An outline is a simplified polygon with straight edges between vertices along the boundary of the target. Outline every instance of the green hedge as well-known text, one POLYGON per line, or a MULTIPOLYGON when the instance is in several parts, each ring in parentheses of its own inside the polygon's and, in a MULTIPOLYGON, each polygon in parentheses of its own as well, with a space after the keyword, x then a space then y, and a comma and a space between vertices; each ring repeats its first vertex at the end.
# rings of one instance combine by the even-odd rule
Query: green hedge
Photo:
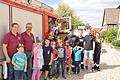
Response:
POLYGON ((113 41, 113 46, 120 47, 120 40, 115 40, 117 41, 113 41))

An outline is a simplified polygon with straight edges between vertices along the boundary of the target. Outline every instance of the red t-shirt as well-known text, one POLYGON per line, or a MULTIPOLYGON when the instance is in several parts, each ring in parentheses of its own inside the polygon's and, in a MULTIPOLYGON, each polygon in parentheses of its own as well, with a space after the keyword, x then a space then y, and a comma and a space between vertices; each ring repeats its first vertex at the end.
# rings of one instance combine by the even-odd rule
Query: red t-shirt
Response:
POLYGON ((34 41, 34 37, 32 33, 31 32, 31 36, 26 33, 28 32, 24 32, 22 33, 23 43, 25 47, 25 51, 32 51, 34 41))
POLYGON ((56 59, 59 54, 58 50, 57 49, 53 49, 53 62, 55 58, 56 59))
POLYGON ((69 46, 65 46, 66 50, 66 57, 70 57, 69 56, 71 53, 72 48, 69 46))
POLYGON ((20 34, 19 35, 18 33, 16 37, 12 32, 10 32, 6 34, 3 39, 3 44, 7 44, 7 49, 8 55, 13 54, 17 52, 17 47, 19 43, 23 43, 23 40, 20 34))

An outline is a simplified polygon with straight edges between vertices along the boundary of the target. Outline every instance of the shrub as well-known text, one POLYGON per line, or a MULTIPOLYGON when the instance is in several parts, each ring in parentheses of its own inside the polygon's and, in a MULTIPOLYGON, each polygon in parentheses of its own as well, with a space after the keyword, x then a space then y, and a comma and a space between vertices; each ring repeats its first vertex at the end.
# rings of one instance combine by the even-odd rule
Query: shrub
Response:
POLYGON ((117 40, 112 43, 114 45, 112 46, 120 47, 120 40, 117 40))

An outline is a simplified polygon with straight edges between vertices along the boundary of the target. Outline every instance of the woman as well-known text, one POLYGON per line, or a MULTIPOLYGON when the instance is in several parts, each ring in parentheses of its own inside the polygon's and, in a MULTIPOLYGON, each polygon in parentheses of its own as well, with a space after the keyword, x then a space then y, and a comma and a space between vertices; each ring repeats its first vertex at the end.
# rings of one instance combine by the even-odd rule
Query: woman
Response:
POLYGON ((100 57, 101 49, 101 40, 100 33, 96 33, 95 44, 94 57, 94 66, 95 64, 94 68, 95 70, 100 71, 99 65, 100 61, 100 57))

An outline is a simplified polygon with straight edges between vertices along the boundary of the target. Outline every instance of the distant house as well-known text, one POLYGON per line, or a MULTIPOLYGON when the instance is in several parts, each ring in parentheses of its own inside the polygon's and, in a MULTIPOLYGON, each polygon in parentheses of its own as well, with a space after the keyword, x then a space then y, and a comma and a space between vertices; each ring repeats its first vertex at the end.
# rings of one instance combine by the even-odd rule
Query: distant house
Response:
POLYGON ((103 28, 107 28, 112 27, 116 28, 120 27, 120 6, 117 8, 106 8, 104 11, 103 20, 102 24, 103 28))

